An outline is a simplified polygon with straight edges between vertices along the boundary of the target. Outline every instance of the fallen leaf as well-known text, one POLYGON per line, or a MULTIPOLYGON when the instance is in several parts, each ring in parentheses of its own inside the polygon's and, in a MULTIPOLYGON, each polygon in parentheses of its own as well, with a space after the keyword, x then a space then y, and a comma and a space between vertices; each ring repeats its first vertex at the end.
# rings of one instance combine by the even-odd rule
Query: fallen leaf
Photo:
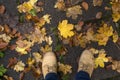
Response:
POLYGON ((4 29, 5 33, 10 34, 11 30, 8 25, 4 25, 4 29))
POLYGON ((14 66, 14 70, 17 72, 23 71, 25 66, 25 65, 22 61, 18 61, 20 62, 16 62, 18 63, 14 66))
POLYGON ((0 49, 3 49, 7 47, 8 43, 2 42, 0 42, 0 49))
POLYGON ((52 51, 52 47, 48 45, 45 45, 45 47, 41 47, 40 49, 42 53, 51 52, 52 51))
POLYGON ((66 16, 68 17, 72 17, 72 19, 77 19, 78 15, 81 15, 82 14, 82 10, 80 6, 81 5, 75 5, 75 6, 68 8, 66 12, 66 16))
POLYGON ((0 5, 0 14, 3 14, 5 11, 5 6, 4 5, 0 5))
POLYGON ((108 62, 108 58, 107 58, 105 53, 99 53, 98 57, 96 58, 95 59, 95 67, 96 69, 99 65, 101 68, 104 68, 104 62, 108 62))
POLYGON ((58 8, 56 9, 61 10, 65 11, 65 9, 66 9, 64 0, 58 0, 55 5, 54 8, 58 8))
POLYGON ((71 73, 72 71, 72 67, 69 65, 60 63, 59 61, 58 63, 58 67, 59 65, 58 71, 63 72, 64 75, 68 74, 66 73, 71 73))
POLYGON ((9 62, 7 66, 7 68, 11 67, 17 63, 17 58, 15 57, 11 58, 9 58, 9 62))
POLYGON ((73 24, 68 24, 68 20, 63 20, 60 24, 59 22, 58 29, 60 31, 60 35, 64 38, 72 37, 74 34, 74 32, 72 30, 74 29, 73 25, 74 26, 73 24))
POLYGON ((87 2, 82 2, 82 7, 86 10, 88 10, 89 6, 87 2))
POLYGON ((83 25, 85 24, 83 23, 85 22, 81 21, 76 25, 75 24, 75 28, 78 32, 79 31, 81 30, 83 25))
POLYGON ((113 61, 112 64, 113 62, 112 67, 112 69, 115 70, 120 73, 120 61, 113 61))
POLYGON ((43 6, 44 4, 44 2, 40 1, 38 1, 37 4, 39 6, 43 6))
POLYGON ((96 19, 100 19, 102 16, 102 12, 97 12, 96 17, 96 19))
POLYGON ((0 32, 4 31, 4 28, 1 24, 0 27, 0 32))
POLYGON ((116 31, 113 33, 112 39, 113 37, 113 42, 116 43, 117 42, 119 37, 116 31))
POLYGON ((13 78, 6 75, 4 75, 4 78, 7 80, 15 80, 13 78))
POLYGON ((42 57, 40 53, 36 52, 34 52, 33 55, 34 58, 37 63, 42 62, 42 57))
POLYGON ((93 5, 96 6, 101 6, 103 2, 103 0, 93 0, 93 5))
POLYGON ((35 78, 39 78, 41 74, 42 73, 40 68, 38 66, 37 68, 33 66, 32 68, 33 74, 33 75, 35 78))

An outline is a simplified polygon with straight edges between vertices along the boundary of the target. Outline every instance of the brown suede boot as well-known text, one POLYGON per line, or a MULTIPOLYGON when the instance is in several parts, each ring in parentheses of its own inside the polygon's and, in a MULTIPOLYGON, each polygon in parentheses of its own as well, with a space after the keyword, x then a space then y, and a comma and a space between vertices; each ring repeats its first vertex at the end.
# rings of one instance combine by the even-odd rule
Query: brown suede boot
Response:
POLYGON ((57 62, 55 54, 52 52, 49 52, 45 53, 45 54, 43 58, 42 66, 42 70, 44 78, 45 78, 45 76, 49 73, 57 73, 57 62))
POLYGON ((82 53, 82 54, 79 60, 78 67, 78 72, 81 71, 85 71, 86 72, 91 76, 94 69, 94 57, 92 53, 88 50, 84 50, 82 53))

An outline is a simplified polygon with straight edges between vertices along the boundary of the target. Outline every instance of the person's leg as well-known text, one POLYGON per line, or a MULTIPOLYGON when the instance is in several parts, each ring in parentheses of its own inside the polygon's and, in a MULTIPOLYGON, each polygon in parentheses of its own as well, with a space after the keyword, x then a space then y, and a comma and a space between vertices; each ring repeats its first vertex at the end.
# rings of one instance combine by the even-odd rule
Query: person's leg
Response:
POLYGON ((55 73, 49 73, 45 76, 45 80, 58 80, 58 75, 55 73))
POLYGON ((42 70, 43 74, 45 80, 58 80, 57 69, 57 62, 55 54, 52 52, 49 52, 45 53, 45 54, 43 58, 42 66, 42 70))
POLYGON ((89 50, 85 50, 85 52, 84 50, 79 60, 78 67, 78 71, 75 78, 77 80, 92 80, 90 78, 92 74, 94 67, 94 59, 93 55, 89 50))
POLYGON ((75 79, 76 80, 91 80, 89 74, 87 72, 83 71, 78 71, 80 72, 77 72, 75 79))

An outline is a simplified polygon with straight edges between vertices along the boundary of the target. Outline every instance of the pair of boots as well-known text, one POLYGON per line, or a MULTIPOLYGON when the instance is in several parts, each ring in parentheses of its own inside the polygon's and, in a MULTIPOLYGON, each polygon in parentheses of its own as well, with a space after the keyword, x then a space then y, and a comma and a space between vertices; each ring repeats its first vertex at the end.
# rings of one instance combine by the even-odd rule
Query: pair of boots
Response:
MULTIPOLYGON (((78 72, 81 71, 87 72, 89 75, 90 76, 91 76, 94 68, 94 58, 92 53, 88 50, 84 50, 79 60, 78 67, 78 72)), ((47 74, 52 73, 56 73, 57 75, 57 60, 55 54, 52 52, 48 52, 44 55, 43 59, 42 68, 44 78, 45 78, 47 74)))

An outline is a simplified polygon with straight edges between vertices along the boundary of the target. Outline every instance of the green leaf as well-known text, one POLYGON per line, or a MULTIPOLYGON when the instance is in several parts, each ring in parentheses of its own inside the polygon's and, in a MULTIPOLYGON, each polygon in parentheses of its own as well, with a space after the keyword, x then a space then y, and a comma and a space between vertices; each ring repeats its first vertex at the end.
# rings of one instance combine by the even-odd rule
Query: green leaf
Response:
POLYGON ((59 57, 59 61, 62 63, 64 63, 64 59, 62 58, 65 56, 61 55, 59 57))
POLYGON ((4 73, 6 73, 7 69, 3 67, 5 66, 1 65, 0 68, 0 76, 3 76, 4 73))
POLYGON ((60 44, 58 44, 55 49, 55 51, 59 51, 62 47, 62 45, 60 44))
POLYGON ((19 20, 22 24, 24 22, 25 16, 23 14, 19 14, 19 20))
POLYGON ((29 11, 30 14, 34 16, 38 15, 37 14, 35 9, 33 9, 29 11))
POLYGON ((4 53, 0 52, 0 58, 3 58, 4 57, 4 53))

